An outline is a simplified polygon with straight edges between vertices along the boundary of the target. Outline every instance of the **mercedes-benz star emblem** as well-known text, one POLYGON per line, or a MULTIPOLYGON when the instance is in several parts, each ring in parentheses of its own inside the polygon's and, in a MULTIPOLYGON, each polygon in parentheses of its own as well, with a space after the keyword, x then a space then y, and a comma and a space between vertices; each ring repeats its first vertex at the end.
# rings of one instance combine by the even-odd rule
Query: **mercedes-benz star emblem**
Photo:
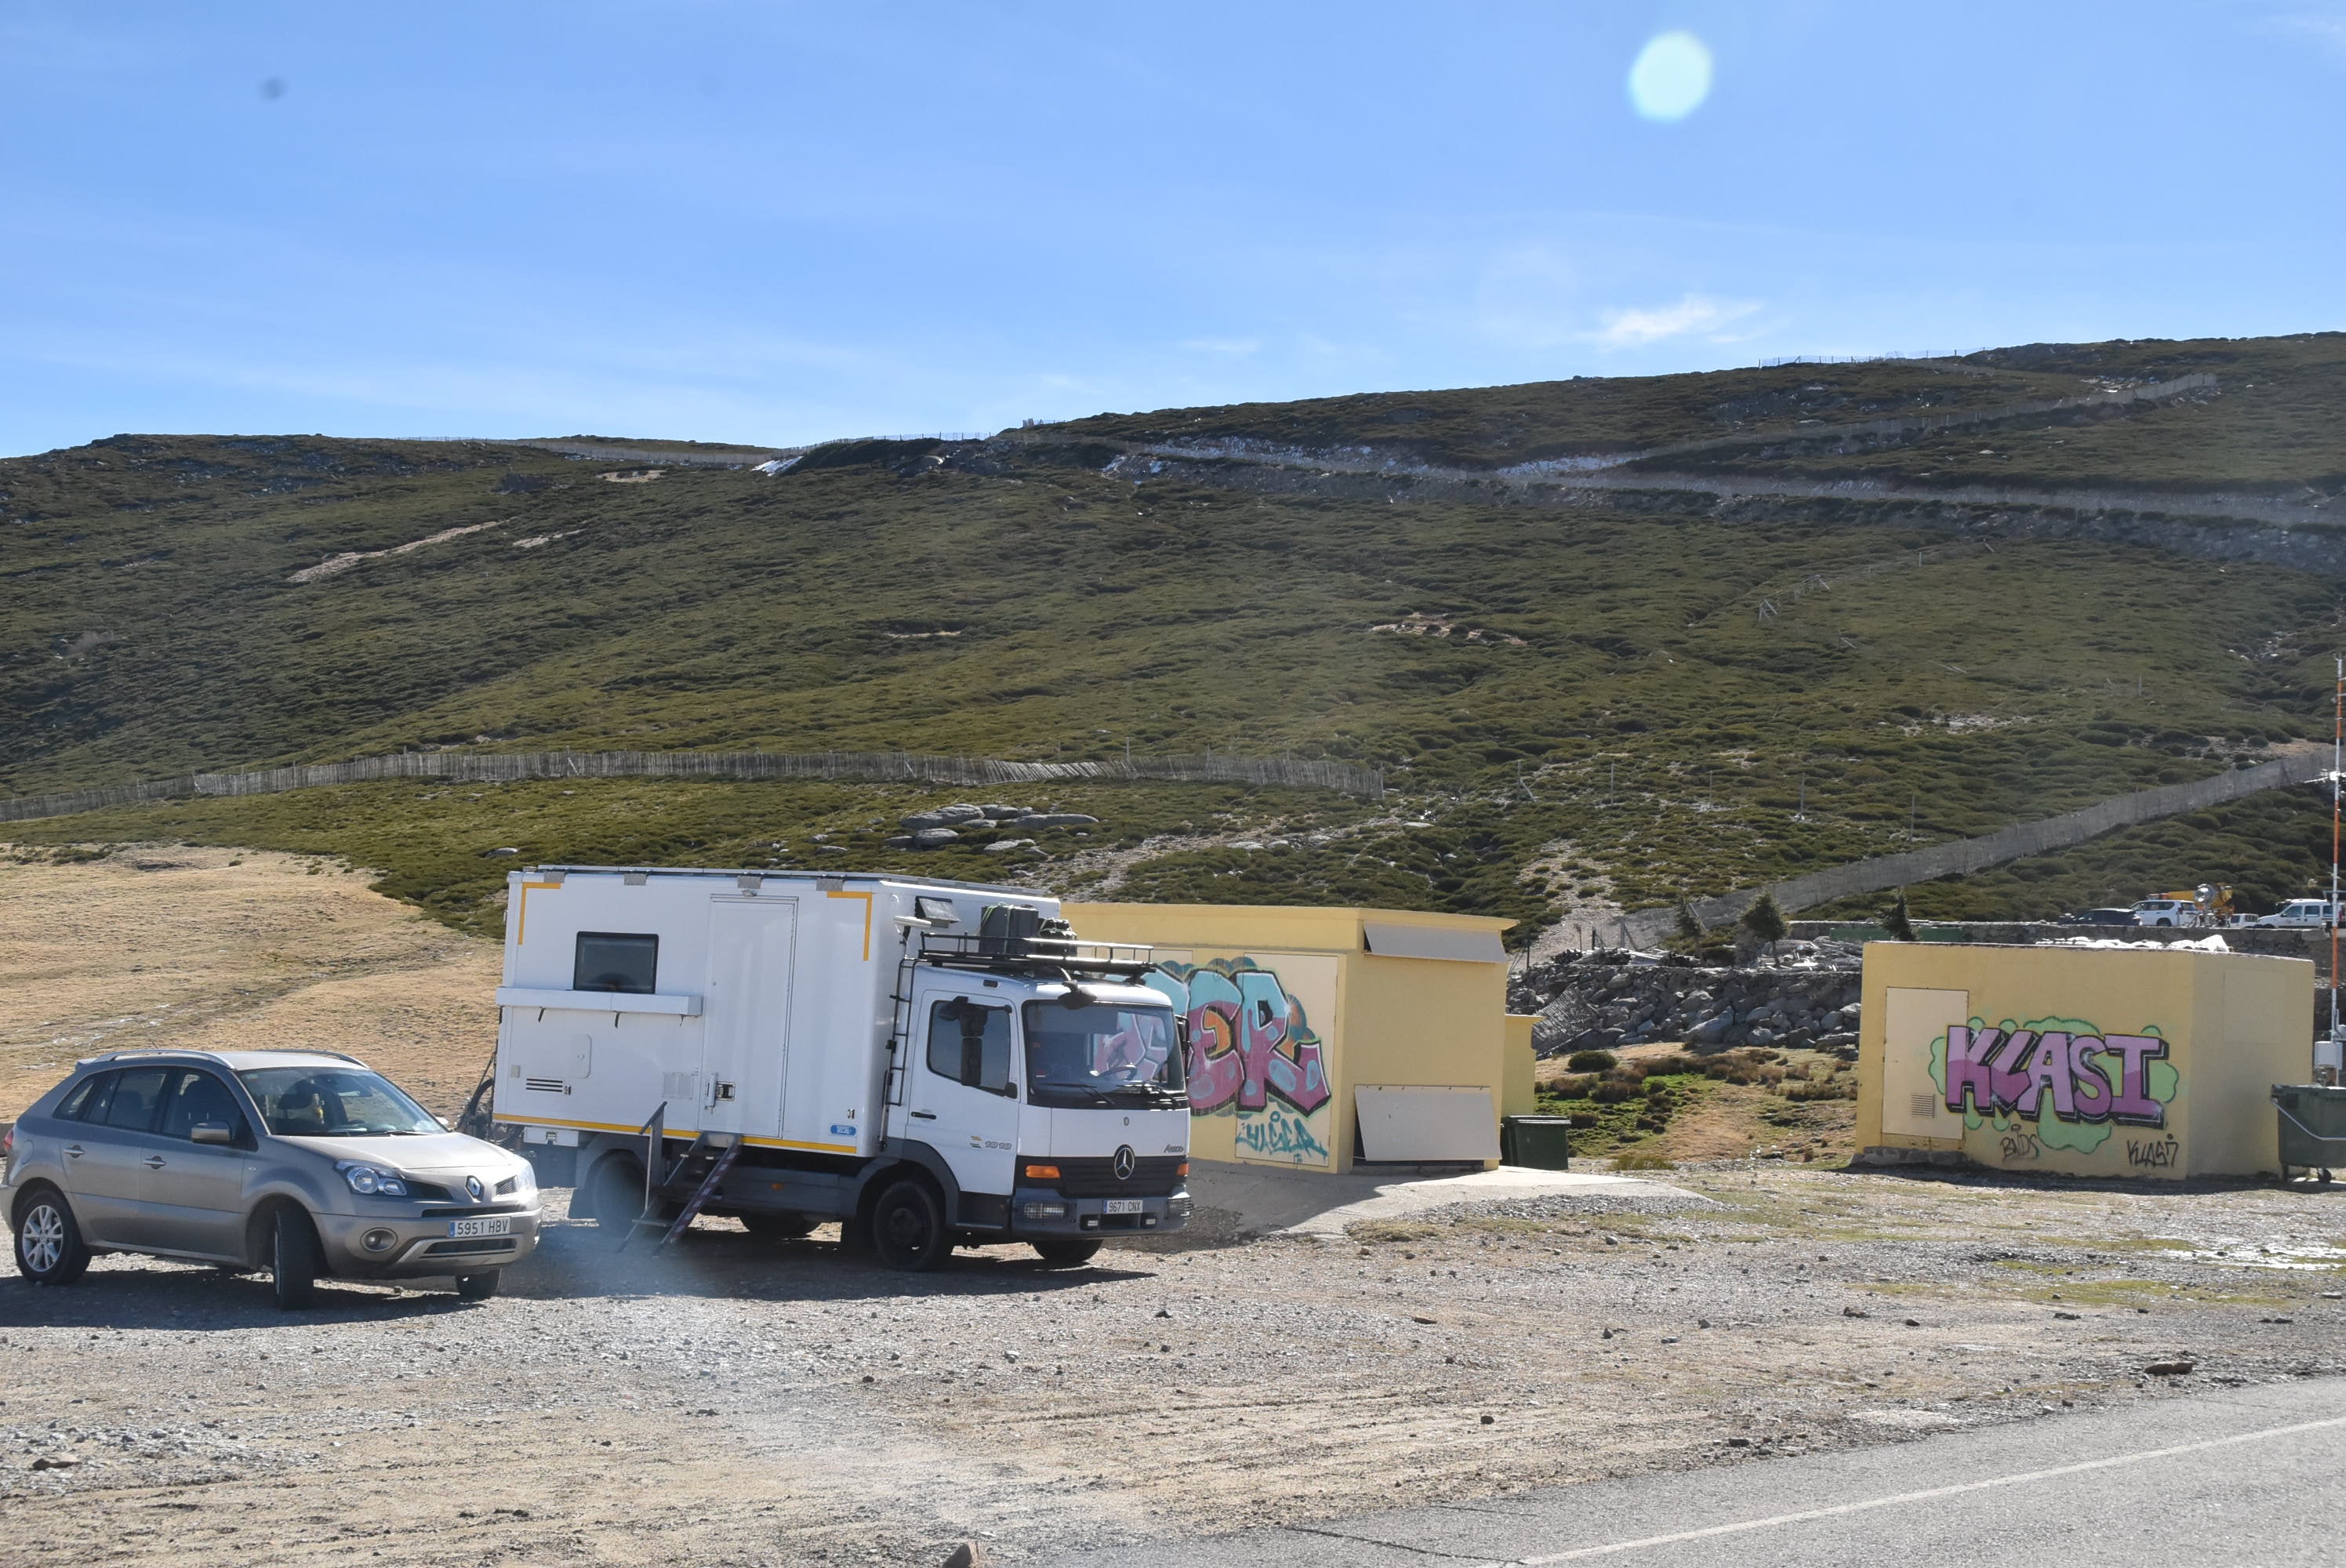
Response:
POLYGON ((1136 1171, 1137 1160, 1133 1148, 1129 1145, 1119 1146, 1113 1157, 1113 1168, 1118 1181, 1128 1181, 1136 1171))
POLYGON ((481 1179, 476 1176, 468 1176, 465 1180, 465 1187, 473 1201, 479 1202, 484 1199, 486 1190, 481 1179))

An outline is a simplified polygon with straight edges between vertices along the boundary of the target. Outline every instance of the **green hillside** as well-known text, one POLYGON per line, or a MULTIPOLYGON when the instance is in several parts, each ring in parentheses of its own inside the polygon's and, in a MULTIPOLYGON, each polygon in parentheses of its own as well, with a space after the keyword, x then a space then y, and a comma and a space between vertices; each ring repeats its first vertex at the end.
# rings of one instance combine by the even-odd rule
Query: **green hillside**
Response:
MULTIPOLYGON (((605 466, 516 445, 129 435, 0 465, 0 793, 426 747, 894 748, 1045 759, 1196 750, 1339 757, 1385 767, 1397 796, 1381 810, 1331 797, 1209 786, 1052 788, 1048 799, 1104 819, 1090 839, 1046 841, 1034 877, 1152 898, 1366 901, 1547 918, 1566 901, 1650 904, 1904 846, 1991 828, 2255 759, 2270 744, 2325 728, 2339 591, 2331 578, 2105 544, 1949 536, 1780 511, 1776 522, 1270 494, 1100 473, 1066 435, 1137 433, 1142 416, 1104 417, 1013 442, 857 443, 819 450, 791 473, 687 467, 622 484, 605 466)), ((346 853, 389 872, 388 886, 462 924, 490 918, 501 846, 534 856, 810 863, 816 831, 833 836, 824 864, 885 865, 884 820, 955 791, 582 780, 575 788, 384 785, 95 813, 10 830, 24 842, 167 836, 346 853)), ((1287 441, 1352 440, 1376 420, 1447 462, 1682 440, 1720 420, 1852 419, 2070 393, 2083 376, 2168 375, 2218 348, 2139 344, 1982 357, 1978 366, 1814 366, 1181 412, 1198 430, 1287 441)), ((2220 396, 2068 430, 2106 455, 2152 441, 2168 480, 2221 484, 2331 472, 2332 434, 2310 433, 2346 339, 2224 344, 2220 396), (2274 378, 2271 404, 2233 395, 2233 375, 2274 378)), ((2273 802, 2253 835, 2205 830, 2154 876, 2110 845, 2086 846, 2051 881, 2021 869, 1916 895, 1994 903, 1947 913, 2049 913, 2101 877, 2232 881, 2266 900, 2298 891, 2304 806, 2273 802)), ((928 861, 945 875, 994 876, 1012 862, 967 847, 928 861)))

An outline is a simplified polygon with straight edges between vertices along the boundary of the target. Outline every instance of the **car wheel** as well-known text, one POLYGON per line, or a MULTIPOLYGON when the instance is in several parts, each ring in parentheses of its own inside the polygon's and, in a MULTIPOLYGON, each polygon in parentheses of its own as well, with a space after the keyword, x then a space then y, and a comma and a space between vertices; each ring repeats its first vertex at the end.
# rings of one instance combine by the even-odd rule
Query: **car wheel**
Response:
POLYGON ((740 1217, 744 1227, 751 1234, 764 1239, 796 1239, 809 1235, 821 1222, 802 1214, 770 1211, 745 1213, 740 1217))
POLYGON ((1061 1268, 1079 1267, 1090 1261, 1099 1252, 1102 1243, 1096 1240, 1054 1240, 1031 1243, 1046 1268, 1061 1268))
POLYGON ((301 1310, 315 1305, 315 1283, 321 1268, 318 1237, 307 1214, 290 1204, 280 1207, 272 1217, 271 1268, 275 1304, 282 1310, 301 1310))
POLYGON ((488 1298, 497 1294, 500 1288, 502 1270, 494 1270, 486 1272, 455 1277, 456 1293, 460 1298, 468 1300, 480 1300, 488 1298))
POLYGON ((32 1283, 42 1286, 72 1285, 85 1274, 92 1258, 66 1201, 55 1188, 36 1187, 19 1207, 15 1222, 15 1250, 19 1271, 32 1283))
POLYGON ((2158 927, 2171 927, 2173 922, 2169 920, 2162 918, 2155 922, 2158 927))
POLYGON ((870 1230, 872 1247, 882 1266, 906 1273, 933 1270, 950 1255, 953 1238, 935 1190, 925 1181, 908 1178, 896 1181, 881 1193, 872 1213, 870 1230))

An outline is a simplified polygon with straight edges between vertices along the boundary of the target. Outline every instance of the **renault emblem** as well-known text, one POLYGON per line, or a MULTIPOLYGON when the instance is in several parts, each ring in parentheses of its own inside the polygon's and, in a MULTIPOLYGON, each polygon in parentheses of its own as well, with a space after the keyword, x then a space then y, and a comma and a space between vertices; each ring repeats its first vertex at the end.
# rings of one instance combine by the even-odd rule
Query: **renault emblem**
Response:
POLYGON ((477 1176, 468 1176, 465 1180, 465 1189, 475 1203, 484 1201, 486 1195, 486 1190, 483 1182, 477 1176))
POLYGON ((1137 1165, 1137 1158, 1131 1145, 1120 1145, 1113 1156, 1113 1168, 1118 1181, 1128 1181, 1134 1174, 1137 1165))

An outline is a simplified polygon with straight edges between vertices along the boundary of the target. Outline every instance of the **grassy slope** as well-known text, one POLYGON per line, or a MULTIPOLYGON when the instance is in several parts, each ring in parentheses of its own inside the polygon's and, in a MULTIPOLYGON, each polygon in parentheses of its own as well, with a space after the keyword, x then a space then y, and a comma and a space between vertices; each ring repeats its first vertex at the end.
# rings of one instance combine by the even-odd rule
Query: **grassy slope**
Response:
MULTIPOLYGON (((1552 891, 1652 902, 1901 847, 1913 799, 1924 840, 1975 831, 2223 766, 2296 732, 2322 707, 2336 598, 2326 580, 2091 545, 2019 542, 1919 560, 1897 530, 1252 495, 1039 466, 990 473, 925 467, 910 447, 775 480, 715 469, 620 486, 553 453, 459 444, 128 438, 0 466, 0 788, 14 793, 133 776, 442 744, 916 748, 1044 758, 1195 748, 1334 754, 1387 765, 1417 829, 1339 801, 1208 789, 1053 791, 1120 842, 1191 829, 1336 830, 1334 842, 1268 852, 1196 844, 1150 858, 1123 885, 1133 896, 1411 903, 1537 918, 1552 891), (289 575, 322 559, 494 519, 502 525, 297 585, 289 575), (1415 611, 1521 640, 1519 647, 1372 632, 1415 611)), ((348 851, 460 921, 476 918, 501 870, 478 859, 483 839, 549 857, 750 860, 760 845, 851 827, 946 794, 617 782, 551 793, 394 787, 110 813, 20 830, 36 840, 152 833, 348 851)), ((1819 366, 1496 392, 1490 412, 1544 408, 1541 441, 1563 439, 1595 391, 1651 411, 1654 436, 1678 435, 1721 391, 1797 408, 1819 366)), ((2218 876, 2282 897, 2303 859, 2249 832, 2148 849, 2160 884, 2218 876)), ((2085 901, 2070 892, 2139 869, 2109 841, 2076 852, 2060 876, 1976 878, 1964 896, 2017 913, 2085 901)), ((1828 367, 1834 385, 1878 402, 1991 386, 1985 378, 1896 366, 1828 367)), ((968 853, 948 874, 987 875, 1002 864, 968 853)), ((2030 367, 2016 384, 2033 397, 2056 372, 2030 367)))

